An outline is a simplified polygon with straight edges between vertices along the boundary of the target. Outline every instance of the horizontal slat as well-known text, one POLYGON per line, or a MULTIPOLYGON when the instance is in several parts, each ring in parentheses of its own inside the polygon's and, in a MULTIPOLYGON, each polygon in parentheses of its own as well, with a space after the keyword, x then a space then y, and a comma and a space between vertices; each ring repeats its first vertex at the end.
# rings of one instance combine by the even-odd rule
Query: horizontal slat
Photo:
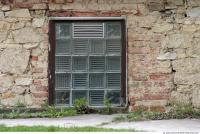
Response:
POLYGON ((89 94, 90 98, 90 105, 95 105, 96 106, 105 104, 104 103, 104 91, 102 90, 97 90, 93 91, 90 91, 90 96, 89 94))

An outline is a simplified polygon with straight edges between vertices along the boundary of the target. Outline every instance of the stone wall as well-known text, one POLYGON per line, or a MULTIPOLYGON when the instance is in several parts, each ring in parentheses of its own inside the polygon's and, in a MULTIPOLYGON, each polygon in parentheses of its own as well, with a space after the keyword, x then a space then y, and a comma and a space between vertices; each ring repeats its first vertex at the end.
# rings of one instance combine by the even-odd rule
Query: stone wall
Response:
POLYGON ((48 40, 48 17, 53 16, 61 17, 80 16, 82 17, 87 16, 125 16, 127 19, 128 43, 128 97, 130 111, 142 106, 152 110, 165 111, 169 102, 174 101, 180 102, 186 104, 190 104, 197 108, 200 108, 200 67, 200 44, 199 40, 200 32, 200 4, 199 0, 111 0, 1 0, 0 11, 0 107, 11 107, 17 105, 18 102, 23 103, 28 107, 40 107, 43 102, 48 99, 48 49, 49 45, 48 40))

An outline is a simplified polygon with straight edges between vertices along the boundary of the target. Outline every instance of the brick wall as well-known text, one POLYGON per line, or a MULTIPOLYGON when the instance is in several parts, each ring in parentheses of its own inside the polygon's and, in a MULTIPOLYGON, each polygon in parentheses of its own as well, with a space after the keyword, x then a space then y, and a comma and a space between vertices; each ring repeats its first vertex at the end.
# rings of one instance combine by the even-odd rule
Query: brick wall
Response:
POLYGON ((185 1, 181 0, 91 0, 1 0, 0 11, 0 100, 0 107, 14 107, 17 101, 23 103, 28 107, 40 107, 43 102, 48 99, 48 80, 47 76, 48 60, 48 17, 54 16, 61 17, 82 16, 80 17, 104 16, 108 17, 121 16, 127 17, 128 45, 128 97, 130 111, 140 107, 144 107, 150 110, 166 111, 168 103, 174 101, 192 105, 197 108, 200 108, 200 89, 199 91, 200 79, 199 59, 200 53, 199 35, 200 25, 200 8, 199 10, 200 2, 196 0, 185 1))

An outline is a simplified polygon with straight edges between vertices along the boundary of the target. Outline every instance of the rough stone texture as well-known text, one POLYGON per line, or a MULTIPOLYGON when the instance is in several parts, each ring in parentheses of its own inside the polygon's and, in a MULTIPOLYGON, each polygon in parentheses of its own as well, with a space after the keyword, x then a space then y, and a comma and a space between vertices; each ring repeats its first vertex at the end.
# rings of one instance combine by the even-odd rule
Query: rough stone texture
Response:
POLYGON ((14 106, 17 101, 24 103, 28 107, 37 108, 48 99, 48 61, 49 39, 48 17, 117 17, 122 16, 127 17, 127 21, 128 51, 127 49, 128 57, 128 102, 130 110, 134 110, 142 106, 147 109, 158 111, 165 111, 166 106, 170 100, 192 105, 196 108, 199 108, 200 62, 200 27, 199 10, 200 4, 199 0, 191 0, 186 3, 182 0, 103 0, 92 0, 88 1, 78 0, 56 0, 52 1, 42 0, 32 0, 24 2, 23 0, 18 0, 12 3, 5 1, 0 7, 0 92, 1 102, 0 107, 9 107, 14 106))
POLYGON ((20 29, 13 32, 15 42, 18 43, 32 43, 39 42, 43 40, 43 36, 34 29, 30 27, 25 27, 27 28, 20 29))
POLYGON ((0 59, 1 62, 0 63, 0 70, 2 73, 19 74, 20 74, 24 73, 28 65, 29 58, 30 56, 30 52, 27 50, 20 48, 9 48, 5 49, 1 54, 0 59))
POLYGON ((5 11, 5 16, 11 17, 22 18, 30 18, 31 17, 28 9, 17 9, 19 10, 14 10, 6 12, 5 11))

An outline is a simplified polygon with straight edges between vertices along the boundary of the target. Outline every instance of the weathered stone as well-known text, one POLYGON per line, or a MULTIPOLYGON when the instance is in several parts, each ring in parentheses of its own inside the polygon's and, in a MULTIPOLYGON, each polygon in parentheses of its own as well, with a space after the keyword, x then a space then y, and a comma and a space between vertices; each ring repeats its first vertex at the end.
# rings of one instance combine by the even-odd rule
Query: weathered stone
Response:
POLYGON ((1 102, 2 105, 8 107, 9 108, 10 107, 17 106, 18 103, 20 103, 24 104, 24 96, 22 95, 15 95, 14 97, 6 99, 2 99, 1 102))
POLYGON ((3 19, 4 17, 4 12, 0 11, 0 19, 3 19))
POLYGON ((0 42, 4 41, 5 39, 6 41, 7 33, 7 32, 0 32, 0 42))
POLYGON ((32 9, 37 10, 43 10, 48 8, 47 4, 43 3, 39 3, 41 4, 34 4, 32 8, 32 9))
POLYGON ((192 103, 195 108, 200 108, 200 89, 198 88, 196 89, 194 89, 192 93, 192 103))
POLYGON ((0 99, 4 99, 13 98, 15 97, 15 95, 12 91, 8 91, 3 93, 2 93, 0 97, 0 99))
POLYGON ((165 48, 186 48, 191 47, 192 42, 193 38, 193 35, 189 34, 184 34, 178 33, 180 34, 173 34, 166 37, 162 42, 162 47, 165 48))
POLYGON ((27 86, 32 84, 32 78, 20 77, 18 78, 16 78, 15 83, 16 85, 27 86))
POLYGON ((0 21, 0 29, 1 33, 2 31, 6 31, 5 32, 9 30, 11 26, 10 23, 4 21, 0 21))
POLYGON ((19 29, 24 28, 25 24, 25 23, 20 21, 20 22, 15 23, 12 27, 13 30, 15 30, 19 29))
POLYGON ((23 47, 27 49, 34 49, 35 48, 40 44, 36 43, 27 43, 29 44, 24 44, 23 47))
POLYGON ((176 84, 185 85, 189 84, 188 85, 196 84, 200 84, 200 74, 196 73, 198 74, 193 74, 179 73, 175 73, 174 78, 175 85, 176 84))
POLYGON ((1 53, 0 58, 0 71, 4 73, 18 74, 22 74, 26 69, 27 68, 30 55, 30 52, 29 51, 22 48, 8 48, 6 49, 1 53))
POLYGON ((15 94, 21 95, 24 94, 27 90, 28 92, 28 87, 19 86, 15 86, 12 88, 12 92, 16 93, 15 94))
POLYGON ((25 94, 24 98, 25 100, 25 104, 29 106, 33 105, 34 103, 34 102, 33 98, 31 94, 25 94))
POLYGON ((200 17, 200 7, 195 7, 197 8, 188 9, 186 12, 187 16, 190 17, 200 17))
POLYGON ((161 54, 156 58, 159 60, 175 60, 176 58, 176 53, 172 52, 166 52, 168 53, 161 54))
POLYGON ((198 58, 185 58, 181 59, 172 61, 172 66, 173 70, 175 70, 177 72, 186 73, 193 74, 200 73, 200 67, 199 69, 200 63, 200 59, 198 58))
POLYGON ((158 33, 162 33, 167 32, 173 29, 173 25, 171 24, 166 23, 165 25, 165 23, 161 23, 161 24, 158 23, 154 25, 152 29, 153 32, 158 33))
POLYGON ((6 88, 10 88, 12 85, 14 81, 13 77, 9 75, 1 74, 0 77, 0 87, 6 88))
POLYGON ((25 28, 17 30, 13 32, 15 42, 18 43, 32 43, 39 42, 43 40, 43 36, 34 29, 30 27, 25 27, 25 28))
POLYGON ((200 29, 200 27, 198 27, 195 25, 183 25, 183 29, 181 29, 185 32, 193 33, 200 29))
POLYGON ((11 10, 10 5, 4 5, 1 10, 3 11, 7 11, 11 10))
POLYGON ((172 91, 171 96, 171 97, 170 101, 180 104, 186 105, 187 104, 191 104, 191 94, 176 92, 178 91, 172 91))
POLYGON ((164 1, 162 0, 148 0, 147 3, 147 5, 150 11, 161 11, 165 9, 164 1))
POLYGON ((22 18, 31 18, 30 14, 28 9, 19 9, 15 10, 9 11, 5 13, 5 16, 11 17, 22 18))
POLYGON ((33 21, 33 25, 32 23, 33 27, 42 27, 44 23, 45 19, 43 18, 34 18, 33 21))
POLYGON ((184 4, 183 0, 167 0, 167 2, 168 4, 180 6, 184 4))

